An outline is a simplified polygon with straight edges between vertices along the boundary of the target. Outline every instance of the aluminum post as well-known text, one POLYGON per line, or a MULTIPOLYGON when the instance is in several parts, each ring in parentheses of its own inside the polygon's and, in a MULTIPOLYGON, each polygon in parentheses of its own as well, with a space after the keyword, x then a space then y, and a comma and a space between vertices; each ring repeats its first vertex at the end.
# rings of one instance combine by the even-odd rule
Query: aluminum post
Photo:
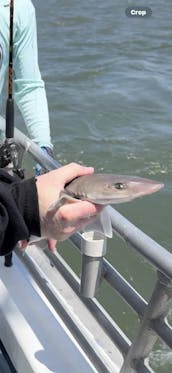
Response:
POLYGON ((106 253, 106 240, 105 236, 100 233, 92 231, 82 233, 81 245, 82 261, 82 272, 81 277, 80 294, 87 298, 93 298, 98 290, 100 283, 102 268, 102 261, 103 257, 106 253))
POLYGON ((160 272, 158 272, 158 279, 154 290, 151 298, 149 302, 140 327, 137 335, 130 348, 127 356, 121 369, 120 373, 135 373, 139 371, 139 366, 142 361, 147 357, 152 350, 155 343, 158 337, 154 329, 154 321, 164 319, 172 305, 172 280, 171 280, 160 272))

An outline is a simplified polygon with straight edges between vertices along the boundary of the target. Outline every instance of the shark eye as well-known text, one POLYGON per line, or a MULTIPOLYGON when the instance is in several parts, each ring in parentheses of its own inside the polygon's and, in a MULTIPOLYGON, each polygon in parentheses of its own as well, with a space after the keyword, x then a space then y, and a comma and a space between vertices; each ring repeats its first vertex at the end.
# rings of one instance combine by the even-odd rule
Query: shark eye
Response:
POLYGON ((114 184, 115 188, 119 190, 125 189, 126 187, 126 185, 121 182, 118 182, 114 184))

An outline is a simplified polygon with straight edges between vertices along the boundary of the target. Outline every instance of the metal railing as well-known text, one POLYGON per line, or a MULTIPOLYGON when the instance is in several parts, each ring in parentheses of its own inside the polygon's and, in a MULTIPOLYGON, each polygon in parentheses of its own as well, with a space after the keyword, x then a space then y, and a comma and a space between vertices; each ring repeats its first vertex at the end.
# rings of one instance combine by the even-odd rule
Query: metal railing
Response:
MULTIPOLYGON (((148 363, 147 359, 158 337, 159 337, 172 349, 172 330, 166 319, 169 310, 172 305, 172 254, 153 240, 120 214, 116 210, 109 206, 108 211, 110 215, 113 229, 115 234, 117 234, 133 248, 147 259, 157 270, 157 280, 151 297, 148 304, 143 298, 102 256, 101 274, 99 273, 104 280, 108 282, 122 297, 138 315, 140 319, 140 325, 136 336, 130 346, 126 343, 126 339, 118 335, 115 341, 124 356, 124 363, 121 369, 120 373, 153 372, 148 363)), ((15 141, 21 146, 38 162, 47 170, 51 170, 60 166, 57 162, 47 155, 42 152, 36 144, 35 144, 19 131, 15 130, 15 141)), ((81 249, 83 237, 80 233, 77 233, 70 238, 75 246, 81 249)), ((105 323, 105 327, 110 335, 112 331, 108 326, 108 323, 105 323)), ((93 307, 91 300, 85 300, 88 306, 93 307)))
MULTIPOLYGON (((148 259, 158 269, 157 274, 157 281, 152 294, 151 298, 148 303, 143 298, 121 275, 107 260, 103 259, 102 274, 103 279, 114 289, 115 289, 129 306, 138 314, 140 321, 140 325, 136 336, 130 347, 126 345, 126 341, 117 338, 116 343, 124 356, 124 363, 120 373, 153 372, 145 360, 149 355, 152 349, 159 336, 172 350, 172 329, 168 324, 166 317, 172 305, 172 277, 170 274, 172 267, 172 256, 169 252, 146 235, 112 208, 109 209, 112 219, 116 218, 117 224, 112 220, 113 228, 120 233, 121 237, 127 241, 133 248, 142 253, 142 255, 148 259), (153 249, 156 249, 153 256, 151 252, 149 259, 147 253, 153 249), (162 257, 162 263, 160 263, 158 250, 160 250, 162 257), (136 236, 132 236, 132 229, 136 230, 136 236), (128 230, 130 237, 126 234, 128 230), (140 235, 140 243, 139 240, 139 233, 140 235), (161 267, 161 273, 159 270, 161 267)), ((75 234, 71 239, 77 247, 81 247, 81 238, 79 239, 75 234)))

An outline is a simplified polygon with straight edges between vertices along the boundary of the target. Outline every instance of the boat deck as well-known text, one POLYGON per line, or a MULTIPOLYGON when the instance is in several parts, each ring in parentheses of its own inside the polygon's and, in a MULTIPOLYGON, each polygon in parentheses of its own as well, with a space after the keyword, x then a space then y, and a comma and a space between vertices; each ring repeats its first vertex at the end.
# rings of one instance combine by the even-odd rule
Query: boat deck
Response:
MULTIPOLYGON (((0 333, 2 337, 4 345, 18 373, 37 373, 68 372, 72 373, 111 372, 115 373, 119 372, 123 362, 122 355, 87 307, 81 300, 74 290, 72 290, 68 282, 57 269, 52 267, 49 258, 34 246, 28 250, 29 254, 25 254, 24 260, 29 260, 40 279, 40 288, 33 278, 34 272, 31 276, 28 270, 22 263, 20 259, 14 254, 13 259, 14 264, 11 268, 4 267, 2 259, 0 265, 1 276, 0 287, 0 317, 2 321, 0 325, 0 333), (43 292, 45 286, 45 295, 43 292)), ((2 372, 7 373, 11 372, 8 368, 2 372)), ((5 367, 4 358, 3 363, 5 367)))
POLYGON ((0 342, 0 372, 3 373, 16 373, 16 371, 11 362, 9 359, 9 356, 7 354, 6 350, 5 350, 3 345, 1 341, 0 342))

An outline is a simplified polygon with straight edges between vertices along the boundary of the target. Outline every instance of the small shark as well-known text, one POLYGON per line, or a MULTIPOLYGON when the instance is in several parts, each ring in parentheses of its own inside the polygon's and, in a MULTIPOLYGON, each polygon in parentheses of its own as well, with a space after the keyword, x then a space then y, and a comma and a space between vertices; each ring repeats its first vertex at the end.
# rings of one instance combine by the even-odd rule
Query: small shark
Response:
MULTIPOLYGON (((164 184, 151 179, 143 178, 135 176, 119 175, 115 174, 93 174, 89 175, 81 176, 76 178, 66 185, 63 191, 61 191, 59 198, 49 207, 49 211, 57 210, 64 203, 78 200, 86 200, 92 202, 96 204, 104 205, 122 203, 134 200, 136 198, 154 193, 163 188, 164 184)), ((110 219, 109 215, 104 208, 97 220, 96 218, 95 224, 91 225, 92 229, 99 231, 108 237, 112 237, 112 228, 110 219)))

